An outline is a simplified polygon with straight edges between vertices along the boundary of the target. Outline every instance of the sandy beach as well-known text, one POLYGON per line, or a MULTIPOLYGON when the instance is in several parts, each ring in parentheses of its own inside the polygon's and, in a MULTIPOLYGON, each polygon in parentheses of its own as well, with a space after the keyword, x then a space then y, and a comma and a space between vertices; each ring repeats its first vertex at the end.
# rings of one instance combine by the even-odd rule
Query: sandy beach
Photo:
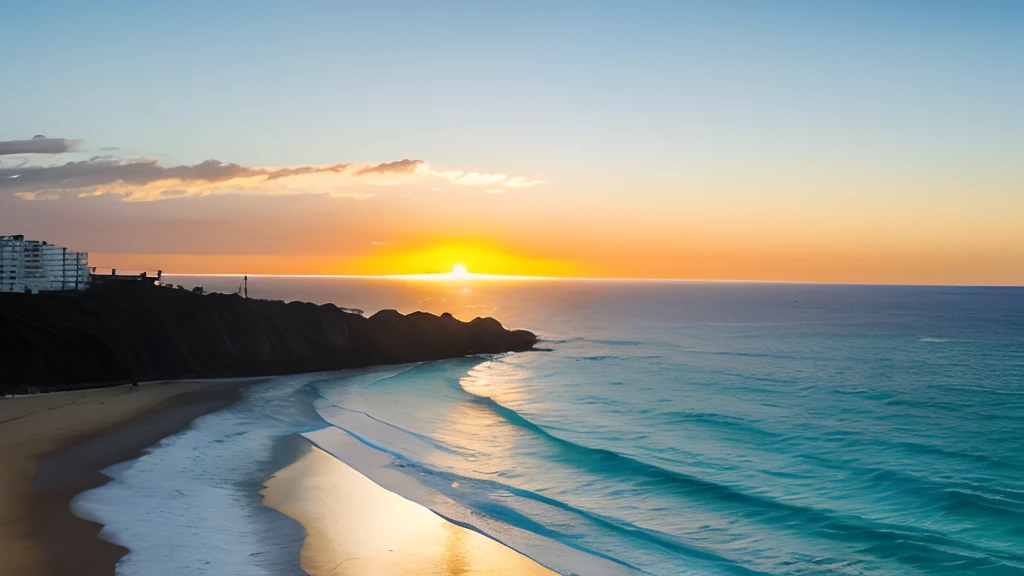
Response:
POLYGON ((237 399, 239 390, 250 382, 200 381, 146 384, 131 390, 128 386, 0 399, 0 553, 4 573, 33 576, 77 574, 85 576, 114 574, 114 565, 128 550, 97 538, 101 525, 73 516, 68 505, 74 495, 103 484, 109 479, 98 471, 115 463, 135 458, 161 439, 185 428, 197 417, 224 407, 237 399))
POLYGON ((556 574, 517 552, 478 533, 447 521, 425 508, 379 486, 347 465, 312 445, 306 445, 297 461, 274 475, 264 491, 264 503, 298 520, 306 529, 308 534, 301 555, 302 568, 312 576, 398 576, 402 575, 443 576, 547 576, 556 574))
MULTIPOLYGON (((100 470, 137 457, 162 439, 188 427, 195 418, 227 406, 239 398, 239 390, 252 381, 197 381, 147 384, 131 390, 128 386, 1 399, 0 409, 0 572, 22 576, 113 575, 116 563, 130 550, 97 537, 103 525, 73 515, 69 506, 74 496, 110 481, 100 470)), ((550 575, 554 573, 521 554, 474 531, 452 524, 425 508, 388 491, 298 436, 296 458, 267 481, 262 495, 266 505, 300 522, 308 533, 301 551, 301 569, 312 575, 363 575, 394 576, 406 574, 453 576, 550 575)))

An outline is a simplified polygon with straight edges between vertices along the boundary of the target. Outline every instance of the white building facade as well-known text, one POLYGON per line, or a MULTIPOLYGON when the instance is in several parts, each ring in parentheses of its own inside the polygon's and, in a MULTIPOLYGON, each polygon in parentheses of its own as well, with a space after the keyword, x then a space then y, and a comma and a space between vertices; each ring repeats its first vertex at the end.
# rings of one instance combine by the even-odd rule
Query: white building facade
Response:
POLYGON ((20 234, 13 236, 0 236, 0 292, 28 292, 69 291, 84 290, 88 288, 90 281, 87 253, 74 251, 42 241, 25 240, 20 234))

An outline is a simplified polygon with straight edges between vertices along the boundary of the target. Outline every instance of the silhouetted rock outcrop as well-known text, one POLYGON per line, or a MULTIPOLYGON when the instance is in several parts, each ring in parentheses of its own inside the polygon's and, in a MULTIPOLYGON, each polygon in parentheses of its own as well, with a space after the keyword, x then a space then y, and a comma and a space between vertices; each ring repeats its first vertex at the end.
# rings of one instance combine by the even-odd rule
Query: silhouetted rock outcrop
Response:
POLYGON ((389 309, 366 318, 331 305, 244 299, 236 295, 211 294, 203 296, 182 290, 133 286, 128 288, 112 287, 74 294, 0 294, 0 391, 22 392, 32 388, 51 390, 143 380, 285 374, 442 359, 474 354, 529 350, 537 342, 534 334, 523 330, 509 331, 491 317, 462 322, 447 314, 440 316, 420 312, 404 315, 389 309))

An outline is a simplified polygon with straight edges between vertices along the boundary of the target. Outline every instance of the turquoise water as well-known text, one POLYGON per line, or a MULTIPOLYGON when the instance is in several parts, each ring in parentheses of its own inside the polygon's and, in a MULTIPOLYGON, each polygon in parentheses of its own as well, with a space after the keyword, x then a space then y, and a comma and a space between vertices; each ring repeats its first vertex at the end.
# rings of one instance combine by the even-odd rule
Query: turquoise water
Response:
MULTIPOLYGON (((542 337, 541 351, 362 371, 293 376, 252 388, 232 418, 208 415, 179 439, 170 439, 141 460, 116 471, 118 480, 79 499, 82 508, 127 497, 144 484, 143 467, 165 476, 202 451, 217 451, 225 461, 254 451, 252 442, 229 449, 219 446, 259 438, 265 454, 268 439, 298 432, 386 487, 526 553, 565 574, 1024 574, 1024 290, 995 288, 879 287, 767 284, 587 282, 447 283, 337 279, 249 278, 250 296, 335 302, 369 311, 387 307, 451 311, 464 318, 491 313, 511 327, 532 329, 542 337)), ((144 574, 145 539, 122 512, 96 515, 134 551, 132 574, 144 574)), ((177 279, 170 281, 231 290, 237 279, 177 279)), ((149 492, 137 505, 159 508, 159 499, 149 492)), ((248 473, 240 468, 227 476, 241 482, 248 473)))

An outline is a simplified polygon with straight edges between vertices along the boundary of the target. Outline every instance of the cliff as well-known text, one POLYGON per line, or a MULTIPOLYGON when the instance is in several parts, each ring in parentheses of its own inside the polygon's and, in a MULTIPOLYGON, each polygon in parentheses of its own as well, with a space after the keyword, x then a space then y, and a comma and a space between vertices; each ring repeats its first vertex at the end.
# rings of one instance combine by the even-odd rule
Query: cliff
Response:
POLYGON ((168 288, 111 286, 73 294, 0 294, 0 392, 23 392, 31 389, 52 390, 144 380, 269 375, 307 372, 442 359, 472 354, 530 350, 537 340, 535 335, 524 330, 509 331, 493 318, 478 318, 465 323, 447 314, 440 316, 418 312, 404 315, 392 310, 381 311, 368 318, 344 311, 333 305, 255 300, 220 294, 200 295, 168 288))

